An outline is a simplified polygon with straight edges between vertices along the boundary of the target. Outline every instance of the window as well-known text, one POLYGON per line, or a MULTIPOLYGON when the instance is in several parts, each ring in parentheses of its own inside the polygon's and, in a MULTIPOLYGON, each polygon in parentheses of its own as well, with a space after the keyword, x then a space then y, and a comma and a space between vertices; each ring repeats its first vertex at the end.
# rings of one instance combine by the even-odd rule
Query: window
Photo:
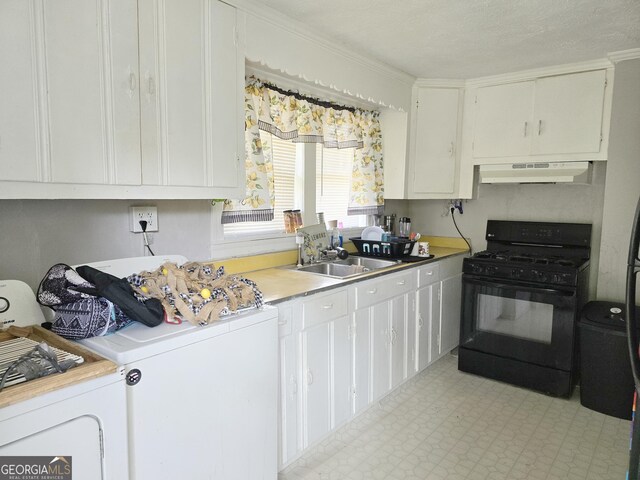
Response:
MULTIPOLYGON (((296 192, 296 186, 302 183, 296 181, 296 152, 302 145, 281 139, 266 132, 260 131, 263 144, 271 144, 274 173, 275 204, 274 209, 274 220, 269 222, 247 222, 224 225, 224 237, 231 239, 242 237, 267 237, 284 235, 284 226, 283 211, 296 208, 304 209, 304 206, 296 206, 296 194, 302 199, 301 192, 296 192)), ((315 151, 316 212, 323 212, 325 220, 338 220, 345 228, 366 226, 366 215, 347 216, 354 149, 325 149, 321 144, 317 144, 315 151)))
POLYGON ((349 200, 354 150, 353 148, 343 149, 333 149, 325 148, 320 144, 316 144, 316 212, 323 212, 326 221, 335 220, 342 223, 343 227, 357 227, 366 225, 366 215, 347 216, 347 209, 349 200))
POLYGON ((274 220, 269 222, 248 222, 228 224, 224 224, 224 236, 234 236, 248 235, 253 236, 269 234, 280 234, 284 232, 283 210, 294 209, 295 197, 295 188, 296 144, 278 138, 267 132, 260 131, 261 138, 264 144, 271 144, 274 175, 275 202, 274 209, 274 220))

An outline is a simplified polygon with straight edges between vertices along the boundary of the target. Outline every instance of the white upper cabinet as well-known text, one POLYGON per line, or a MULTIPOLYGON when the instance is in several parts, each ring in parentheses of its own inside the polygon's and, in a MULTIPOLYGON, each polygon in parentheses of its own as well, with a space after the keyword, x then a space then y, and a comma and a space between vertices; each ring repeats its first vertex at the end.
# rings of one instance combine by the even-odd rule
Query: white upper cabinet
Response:
POLYGON ((0 90, 12 93, 0 96, 0 110, 9 114, 0 117, 0 198, 228 198, 244 196, 244 127, 243 108, 244 58, 236 8, 214 0, 84 0, 34 1, 8 0, 0 3, 0 90))
POLYGON ((411 190, 412 194, 453 194, 455 190, 455 178, 458 168, 457 156, 458 134, 458 114, 460 90, 451 88, 419 88, 417 93, 415 150, 411 190))
POLYGON ((582 153, 599 153, 601 148, 604 98, 606 82, 606 70, 598 70, 590 72, 550 77, 539 79, 536 83, 534 113, 534 132, 531 152, 536 155, 582 153))
POLYGON ((460 168, 458 151, 463 89, 459 88, 425 87, 420 86, 415 89, 415 103, 412 145, 412 153, 410 157, 408 189, 408 198, 452 198, 458 196, 458 191, 460 168))
POLYGON ((0 88, 4 93, 0 98, 0 180, 81 184, 117 184, 128 185, 140 183, 140 167, 137 74, 137 49, 129 46, 137 45, 136 4, 125 0, 116 0, 106 3, 96 0, 67 0, 54 2, 9 0, 0 4, 0 58, 4 67, 0 70, 0 88))
POLYGON ((521 82, 517 83, 479 88, 476 95, 476 114, 474 148, 474 156, 478 158, 493 157, 509 157, 529 154, 532 126, 532 103, 534 88, 534 82, 521 82))
POLYGON ((240 154, 244 154, 240 125, 242 125, 242 85, 238 80, 239 69, 243 68, 244 58, 238 58, 236 9, 219 1, 199 0, 140 0, 140 71, 142 87, 141 105, 143 180, 144 185, 162 185, 236 188, 239 183, 240 154))
POLYGON ((475 117, 473 135, 472 154, 475 164, 526 161, 585 160, 606 160, 608 139, 608 119, 610 111, 610 93, 607 89, 607 69, 538 78, 534 80, 480 87, 475 90, 475 117))

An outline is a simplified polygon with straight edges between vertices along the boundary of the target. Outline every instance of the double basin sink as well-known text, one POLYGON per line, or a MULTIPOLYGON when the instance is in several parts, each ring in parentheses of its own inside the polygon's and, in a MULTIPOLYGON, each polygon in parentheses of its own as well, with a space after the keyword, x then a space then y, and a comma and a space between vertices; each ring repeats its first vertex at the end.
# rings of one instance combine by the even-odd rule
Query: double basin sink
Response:
POLYGON ((348 257, 347 259, 341 260, 336 260, 308 265, 296 268, 297 271, 344 279, 353 277, 397 265, 401 261, 362 257, 348 257))

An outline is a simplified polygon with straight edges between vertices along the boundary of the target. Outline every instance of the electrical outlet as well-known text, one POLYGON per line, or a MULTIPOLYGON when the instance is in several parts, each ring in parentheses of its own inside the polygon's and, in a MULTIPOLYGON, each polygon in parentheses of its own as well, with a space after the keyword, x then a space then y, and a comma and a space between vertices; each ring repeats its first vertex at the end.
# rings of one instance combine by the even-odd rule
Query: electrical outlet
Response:
POLYGON ((130 212, 130 231, 136 233, 142 233, 142 229, 139 222, 142 220, 147 222, 147 232, 153 232, 158 231, 158 220, 157 207, 153 206, 132 206, 129 208, 130 212))

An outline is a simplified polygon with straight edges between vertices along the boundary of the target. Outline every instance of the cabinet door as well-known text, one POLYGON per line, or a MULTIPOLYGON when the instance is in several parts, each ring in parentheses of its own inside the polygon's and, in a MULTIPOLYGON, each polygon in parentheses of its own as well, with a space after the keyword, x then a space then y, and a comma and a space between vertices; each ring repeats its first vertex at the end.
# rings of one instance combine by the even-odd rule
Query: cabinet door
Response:
POLYGON ((105 2, 94 0, 67 0, 52 2, 2 2, 0 9, 0 52, 4 73, 0 73, 0 87, 5 93, 0 100, 0 108, 3 112, 0 124, 0 179, 83 184, 139 184, 140 178, 137 33, 137 11, 135 2, 120 0, 105 2))
POLYGON ((447 353, 459 345, 460 329, 461 295, 462 286, 461 282, 462 274, 458 274, 441 282, 441 309, 440 342, 440 354, 447 353))
POLYGON ((529 81, 503 85, 491 86, 478 88, 476 94, 476 112, 474 132, 473 153, 474 158, 503 157, 529 155, 533 129, 532 120, 534 85, 534 81, 529 81))
POLYGON ((332 385, 332 428, 336 428, 344 424, 351 417, 351 350, 350 327, 350 319, 347 315, 337 319, 332 322, 332 357, 331 365, 332 385))
POLYGON ((329 431, 331 426, 330 385, 330 322, 309 327, 301 332, 302 346, 302 378, 305 385, 303 400, 303 447, 306 448, 322 437, 329 431))
POLYGON ((32 11, 31 3, 23 0, 5 0, 0 3, 0 56, 3 66, 0 70, 0 110, 0 174, 0 180, 33 181, 40 181, 41 160, 42 150, 39 146, 39 137, 37 126, 39 120, 38 99, 36 94, 37 76, 35 53, 33 49, 35 38, 31 33, 35 28, 35 18, 32 11))
POLYGON ((299 451, 298 435, 298 394, 297 363, 295 335, 291 334, 279 339, 280 351, 280 465, 281 466, 287 463, 297 455, 299 451))
POLYGON ((237 188, 239 180, 239 132, 244 131, 239 107, 242 103, 238 51, 236 44, 236 8, 214 0, 167 0, 160 2, 152 0, 140 0, 140 69, 143 85, 141 105, 142 135, 143 184, 150 185, 192 186, 237 188))
POLYGON ((417 367, 418 371, 424 370, 433 360, 438 351, 438 346, 437 341, 439 333, 440 311, 438 298, 439 284, 435 283, 421 288, 417 292, 417 367))
POLYGON ((372 363, 372 400, 376 400, 385 394, 390 390, 391 362, 390 302, 385 301, 371 307, 371 326, 372 330, 371 339, 372 363))
POLYGON ((406 295, 407 297, 406 335, 406 379, 413 377, 417 372, 418 349, 417 340, 418 331, 417 328, 416 303, 416 292, 411 292, 406 295))
POLYGON ((416 133, 414 159, 414 171, 412 188, 414 193, 453 193, 455 183, 458 116, 459 89, 435 88, 419 88, 416 121, 416 133))
POLYGON ((403 382, 406 377, 405 368, 407 352, 406 343, 408 312, 408 308, 407 304, 408 298, 408 293, 399 297, 394 298, 390 301, 391 305, 391 388, 394 388, 403 382))
POLYGON ((532 154, 595 153, 600 152, 606 75, 605 69, 596 71, 549 77, 537 80, 535 88, 535 103, 534 122, 535 132, 532 150, 532 154))
POLYGON ((354 311, 354 319, 355 334, 353 337, 353 413, 356 414, 362 411, 369 405, 372 400, 370 395, 371 377, 371 343, 370 334, 371 330, 370 323, 370 308, 365 308, 354 311))

